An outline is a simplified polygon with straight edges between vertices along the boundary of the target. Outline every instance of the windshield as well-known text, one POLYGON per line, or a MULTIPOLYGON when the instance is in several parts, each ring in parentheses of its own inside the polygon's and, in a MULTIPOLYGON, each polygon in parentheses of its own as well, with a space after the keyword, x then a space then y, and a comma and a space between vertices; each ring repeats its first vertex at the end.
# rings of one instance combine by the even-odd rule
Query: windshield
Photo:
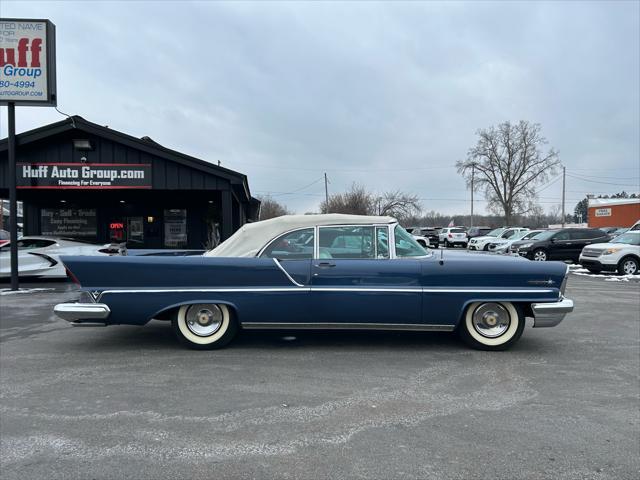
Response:
POLYGON ((487 233, 486 236, 496 237, 506 230, 505 228, 497 228, 499 229, 495 229, 487 233))
POLYGON ((536 239, 541 233, 545 233, 541 231, 534 231, 532 232, 524 232, 522 239, 536 239))
POLYGON ((545 231, 540 233, 534 237, 533 238, 533 239, 538 240, 547 240, 551 238, 552 236, 558 232, 558 230, 548 230, 550 231, 545 231))
POLYGON ((617 237, 609 243, 635 245, 640 245, 640 233, 632 233, 628 232, 630 233, 625 233, 617 237))
POLYGON ((513 236, 508 239, 510 240, 518 240, 524 238, 527 234, 531 233, 528 231, 519 231, 521 232, 516 232, 513 236))

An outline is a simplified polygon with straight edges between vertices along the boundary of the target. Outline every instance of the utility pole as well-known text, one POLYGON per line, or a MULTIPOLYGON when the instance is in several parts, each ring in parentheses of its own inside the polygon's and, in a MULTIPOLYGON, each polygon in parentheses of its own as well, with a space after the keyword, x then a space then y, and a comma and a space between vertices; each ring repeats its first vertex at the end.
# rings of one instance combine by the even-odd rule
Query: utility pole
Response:
POLYGON ((470 224, 470 228, 472 228, 474 223, 473 219, 474 213, 474 183, 475 167, 476 163, 472 163, 471 165, 472 169, 471 182, 471 205, 470 224))
POLYGON ((325 205, 327 209, 328 207, 328 181, 326 171, 324 174, 325 192, 325 205))
POLYGON ((565 226, 565 189, 566 171, 566 167, 563 166, 563 172, 562 193, 562 228, 566 227, 565 226))

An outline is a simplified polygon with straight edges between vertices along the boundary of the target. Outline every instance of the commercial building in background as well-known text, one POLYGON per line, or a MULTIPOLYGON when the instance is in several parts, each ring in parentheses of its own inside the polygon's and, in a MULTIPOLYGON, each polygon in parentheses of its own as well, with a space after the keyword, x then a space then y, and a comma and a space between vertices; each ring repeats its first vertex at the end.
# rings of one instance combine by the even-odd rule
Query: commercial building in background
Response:
POLYGON ((588 204, 588 225, 593 228, 610 227, 630 227, 640 219, 640 198, 590 198, 588 204))
MULTIPOLYGON (((228 237, 244 223, 257 219, 260 202, 251 196, 247 179, 245 175, 164 147, 147 137, 138 138, 90 122, 76 116, 17 135, 17 199, 23 202, 24 235, 49 235, 103 243, 112 242, 127 242, 128 248, 181 248, 198 249, 209 248, 228 237)), ((0 197, 8 198, 8 164, 7 139, 0 140, 0 197)))

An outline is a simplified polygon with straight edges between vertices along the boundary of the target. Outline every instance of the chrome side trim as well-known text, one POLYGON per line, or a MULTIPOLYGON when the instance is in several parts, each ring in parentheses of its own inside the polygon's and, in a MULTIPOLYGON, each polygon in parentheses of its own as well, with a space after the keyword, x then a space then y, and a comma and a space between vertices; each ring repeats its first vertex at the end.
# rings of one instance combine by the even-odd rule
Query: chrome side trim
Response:
POLYGON ((54 306, 54 313, 59 317, 67 321, 72 322, 88 320, 104 320, 110 315, 110 309, 106 304, 90 303, 61 303, 54 306))
POLYGON ((526 289, 516 289, 484 288, 460 288, 456 289, 450 288, 422 288, 423 293, 498 293, 551 293, 555 290, 551 289, 532 288, 526 289))
POLYGON ((216 288, 166 288, 144 289, 122 289, 106 290, 100 293, 97 301, 107 294, 146 293, 238 293, 246 292, 251 293, 274 292, 335 292, 385 292, 408 293, 498 293, 503 294, 516 293, 537 294, 554 292, 554 289, 545 289, 535 288, 525 289, 453 288, 391 287, 311 287, 300 285, 301 286, 281 287, 226 287, 216 288))
POLYGON ((453 331, 456 325, 402 324, 376 323, 294 323, 262 322, 242 322, 241 327, 247 329, 275 329, 320 330, 391 330, 414 331, 453 331))
POLYGON ((547 303, 535 303, 531 305, 534 316, 534 328, 547 327, 552 327, 558 325, 564 318, 567 314, 572 312, 574 308, 574 304, 573 301, 567 298, 561 297, 560 301, 547 303))
POLYGON ((292 283, 298 287, 304 287, 304 285, 299 283, 293 279, 289 273, 287 272, 276 258, 273 258, 273 260, 276 265, 286 276, 292 283))
POLYGON ((311 287, 311 292, 386 292, 409 293, 422 293, 422 287, 399 287, 395 288, 391 287, 311 287))

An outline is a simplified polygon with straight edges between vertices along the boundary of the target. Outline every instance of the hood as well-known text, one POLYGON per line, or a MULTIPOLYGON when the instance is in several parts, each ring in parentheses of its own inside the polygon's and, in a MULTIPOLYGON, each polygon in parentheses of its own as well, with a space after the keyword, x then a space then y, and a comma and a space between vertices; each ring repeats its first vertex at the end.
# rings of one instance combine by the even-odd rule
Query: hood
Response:
POLYGON ((623 247, 632 246, 632 245, 620 243, 612 243, 606 242, 608 243, 600 243, 590 244, 585 247, 586 248, 594 250, 604 250, 608 248, 619 248, 623 247))
POLYGON ((485 236, 487 235, 483 236, 474 237, 470 240, 481 241, 483 241, 491 239, 494 240, 502 240, 495 236, 485 236))

